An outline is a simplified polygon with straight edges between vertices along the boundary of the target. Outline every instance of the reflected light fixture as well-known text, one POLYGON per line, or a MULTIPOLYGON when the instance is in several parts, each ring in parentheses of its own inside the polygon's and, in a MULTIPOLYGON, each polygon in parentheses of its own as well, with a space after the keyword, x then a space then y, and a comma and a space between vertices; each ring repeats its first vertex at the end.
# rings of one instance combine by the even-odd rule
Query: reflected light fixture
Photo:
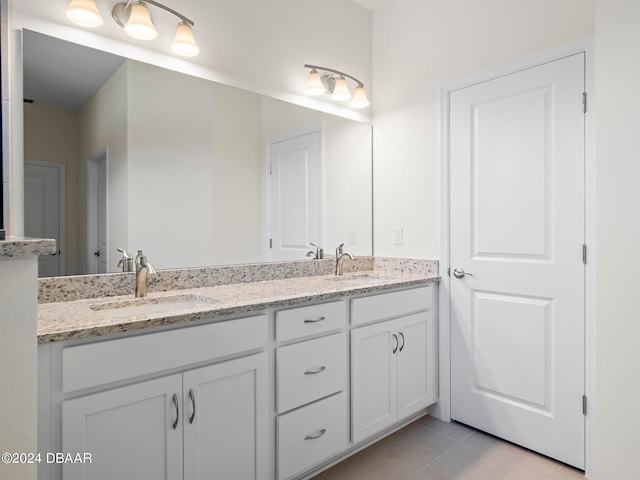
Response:
POLYGON ((94 0, 71 0, 71 1, 65 12, 66 17, 73 22, 82 26, 92 28, 100 26, 103 24, 103 19, 97 8, 94 0))
POLYGON ((305 93, 309 95, 313 95, 330 94, 332 99, 338 101, 343 101, 351 99, 350 106, 354 108, 365 108, 371 104, 367 98, 363 83, 354 77, 345 73, 329 68, 306 64, 305 67, 311 69, 306 86, 305 93), (356 83, 356 87, 352 96, 349 90, 346 78, 350 79, 356 83), (322 76, 319 71, 328 72, 322 76))
MULTIPOLYGON (((148 5, 153 5, 180 18, 174 39, 171 45, 171 49, 175 54, 188 57, 197 55, 200 51, 193 34, 194 22, 178 12, 154 0, 129 0, 115 4, 112 10, 112 16, 116 23, 122 27, 129 36, 142 40, 152 40, 158 36, 158 32, 153 23, 148 5)), ((65 12, 67 17, 73 22, 82 26, 95 27, 102 25, 103 21, 94 0, 72 0, 65 12)))

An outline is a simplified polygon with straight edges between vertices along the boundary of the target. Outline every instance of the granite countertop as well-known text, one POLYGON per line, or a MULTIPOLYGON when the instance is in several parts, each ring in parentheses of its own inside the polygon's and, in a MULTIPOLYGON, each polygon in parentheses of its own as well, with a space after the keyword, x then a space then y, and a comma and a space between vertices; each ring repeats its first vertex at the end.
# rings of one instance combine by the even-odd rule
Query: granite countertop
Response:
POLYGON ((326 301, 350 295, 380 291, 393 288, 422 285, 438 281, 440 277, 433 273, 414 273, 376 270, 367 272, 349 273, 338 279, 332 275, 324 275, 197 288, 193 288, 153 293, 142 299, 136 299, 133 295, 108 297, 42 304, 38 305, 38 344, 99 336, 160 326, 220 317, 228 315, 254 312, 269 308, 284 308, 303 304, 308 301, 326 301))
POLYGON ((0 259, 15 259, 48 254, 55 254, 57 250, 55 240, 51 239, 44 239, 15 236, 9 236, 4 240, 0 241, 0 259))

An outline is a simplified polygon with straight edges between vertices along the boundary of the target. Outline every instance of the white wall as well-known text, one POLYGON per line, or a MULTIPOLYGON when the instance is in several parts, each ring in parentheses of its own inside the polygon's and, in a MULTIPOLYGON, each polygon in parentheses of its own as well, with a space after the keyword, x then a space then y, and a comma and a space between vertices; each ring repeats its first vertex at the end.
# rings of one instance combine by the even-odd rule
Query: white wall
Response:
MULTIPOLYGON (((0 397, 0 453, 9 452, 37 452, 37 422, 36 389, 37 345, 36 341, 37 289, 37 257, 12 260, 0 260, 0 328, 0 383, 2 390, 0 397)), ((0 462, 0 477, 4 480, 36 480, 37 464, 8 465, 0 462)))
POLYGON ((640 44, 640 3, 636 0, 596 0, 596 61, 597 223, 596 365, 595 468, 594 480, 620 479, 629 480, 638 478, 640 470, 640 456, 637 449, 640 444, 640 385, 638 370, 640 363, 640 326, 637 300, 640 284, 637 268, 640 263, 640 224, 638 213, 640 202, 640 165, 638 149, 640 98, 636 93, 640 79, 640 56, 637 49, 640 44))
POLYGON ((476 0, 443 1, 439 0, 396 0, 375 11, 373 16, 374 136, 374 242, 376 255, 427 258, 439 258, 440 218, 439 89, 443 83, 494 65, 514 59, 593 33, 593 0, 541 0, 535 1, 487 0, 480 2, 476 0), (394 245, 393 227, 402 227, 404 231, 404 245, 394 245))

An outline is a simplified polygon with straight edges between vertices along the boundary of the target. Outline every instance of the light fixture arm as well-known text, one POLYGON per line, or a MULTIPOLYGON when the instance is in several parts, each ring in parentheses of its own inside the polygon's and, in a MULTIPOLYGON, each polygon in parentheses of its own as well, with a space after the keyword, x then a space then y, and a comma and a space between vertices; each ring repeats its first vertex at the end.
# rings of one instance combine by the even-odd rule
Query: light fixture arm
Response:
POLYGON ((307 64, 305 64, 305 68, 308 68, 317 70, 321 70, 334 73, 334 74, 349 78, 355 82, 358 86, 363 87, 364 85, 361 81, 354 77, 348 74, 330 68, 313 65, 307 64))
MULTIPOLYGON (((122 17, 126 11, 130 9, 132 3, 138 3, 134 0, 127 0, 126 2, 122 2, 115 5, 112 10, 112 15, 114 19, 120 26, 124 26, 126 19, 122 17)), ((154 0, 144 0, 139 2, 145 4, 151 4, 172 14, 179 18, 183 22, 193 26, 195 25, 193 21, 176 11, 154 0)))

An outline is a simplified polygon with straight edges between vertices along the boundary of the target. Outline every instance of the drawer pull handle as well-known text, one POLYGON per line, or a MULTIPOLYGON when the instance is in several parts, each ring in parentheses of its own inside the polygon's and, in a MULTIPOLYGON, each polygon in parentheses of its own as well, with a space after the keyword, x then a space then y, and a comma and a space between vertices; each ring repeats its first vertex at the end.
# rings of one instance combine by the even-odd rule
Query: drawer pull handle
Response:
POLYGON ((313 375, 318 374, 323 372, 326 368, 325 366, 322 366, 317 368, 305 371, 304 374, 307 375, 313 375))
POLYGON ((394 338, 395 344, 392 352, 394 355, 397 351, 399 346, 399 342, 397 333, 396 332, 392 332, 393 340, 394 338))
POLYGON ((175 407, 176 417, 175 421, 173 422, 172 427, 175 431, 176 430, 179 420, 179 414, 178 397, 176 393, 174 393, 172 399, 172 401, 175 407))
POLYGON ((325 316, 321 316, 313 319, 308 319, 304 320, 304 323, 315 323, 320 322, 325 320, 326 318, 325 316))
POLYGON ((402 352, 404 348, 405 344, 405 337, 403 332, 401 331, 400 330, 399 334, 402 340, 402 343, 399 349, 400 352, 402 352))
POLYGON ((317 439, 321 437, 326 433, 326 429, 322 429, 317 432, 306 436, 305 436, 304 440, 312 440, 317 439))
POLYGON ((189 419, 189 424, 193 424, 195 418, 196 412, 196 408, 195 397, 193 389, 190 389, 188 394, 193 408, 192 414, 189 419))

